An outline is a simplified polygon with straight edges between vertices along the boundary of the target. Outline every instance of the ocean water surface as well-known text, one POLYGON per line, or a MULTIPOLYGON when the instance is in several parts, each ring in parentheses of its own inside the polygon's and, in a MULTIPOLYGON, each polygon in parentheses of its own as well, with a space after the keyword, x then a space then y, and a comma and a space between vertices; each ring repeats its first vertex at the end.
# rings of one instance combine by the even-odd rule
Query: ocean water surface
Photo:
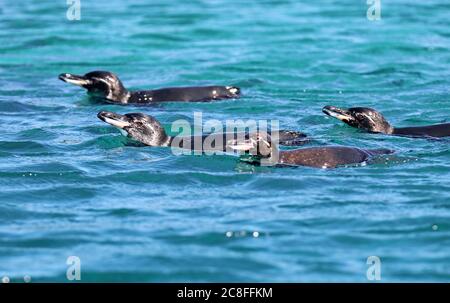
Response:
POLYGON ((445 1, 382 1, 381 21, 368 21, 366 1, 224 0, 81 1, 81 21, 68 21, 66 1, 1 1, 0 12, 0 277, 8 276, 12 282, 21 282, 26 274, 35 282, 53 281, 66 282, 67 258, 76 255, 81 261, 81 281, 197 282, 206 281, 344 281, 367 282, 368 256, 378 256, 381 261, 381 281, 450 281, 450 159, 449 140, 416 139, 368 134, 349 127, 321 113, 323 105, 374 107, 382 112, 394 126, 409 126, 449 122, 450 100, 450 4, 445 1), (96 119, 99 111, 142 112, 155 116, 169 131, 171 122, 177 119, 193 120, 193 112, 202 112, 204 119, 279 119, 281 127, 304 131, 319 144, 394 149, 397 154, 370 164, 332 169, 255 167, 241 162, 234 156, 174 156, 168 148, 133 147, 117 130, 96 119), (216 84, 241 86, 243 93, 242 99, 208 103, 169 103, 146 107, 107 105, 89 99, 84 91, 56 79, 63 72, 83 74, 92 70, 109 70, 117 73, 129 89, 216 84))

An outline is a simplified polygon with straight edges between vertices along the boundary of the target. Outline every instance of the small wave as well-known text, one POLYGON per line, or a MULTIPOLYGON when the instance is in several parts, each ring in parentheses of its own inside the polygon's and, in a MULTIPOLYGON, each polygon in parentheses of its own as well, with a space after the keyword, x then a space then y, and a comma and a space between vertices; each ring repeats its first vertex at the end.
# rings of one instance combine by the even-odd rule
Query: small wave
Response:
POLYGON ((28 141, 30 140, 26 141, 0 141, 0 151, 9 152, 29 154, 36 153, 50 153, 51 149, 48 145, 34 141, 28 141))

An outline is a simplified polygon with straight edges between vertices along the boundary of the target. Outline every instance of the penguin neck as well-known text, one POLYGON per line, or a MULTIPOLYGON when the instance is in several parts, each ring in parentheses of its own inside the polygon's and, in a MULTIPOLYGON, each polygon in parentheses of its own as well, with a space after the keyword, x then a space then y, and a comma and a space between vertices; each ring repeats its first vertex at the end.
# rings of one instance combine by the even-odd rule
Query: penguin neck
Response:
POLYGON ((398 130, 402 130, 399 128, 395 128, 389 125, 389 127, 382 133, 392 135, 397 133, 398 130))
POLYGON ((135 132, 132 131, 128 131, 126 135, 130 138, 143 144, 147 146, 159 147, 163 147, 170 146, 170 145, 172 141, 172 137, 168 136, 165 132, 163 132, 157 135, 147 135, 139 131, 135 132))
POLYGON ((378 133, 391 135, 392 134, 396 134, 394 133, 398 130, 397 129, 393 127, 388 123, 384 124, 386 125, 381 125, 378 127, 374 129, 371 129, 367 127, 357 127, 364 130, 370 133, 378 133))
POLYGON ((124 88, 117 92, 110 92, 106 97, 107 100, 110 100, 114 102, 118 102, 123 104, 127 104, 129 102, 131 95, 131 93, 127 90, 124 88))
POLYGON ((160 146, 162 146, 166 147, 171 146, 171 145, 173 141, 174 137, 170 136, 166 136, 166 139, 162 142, 160 146))
POLYGON ((262 157, 261 160, 264 160, 265 163, 269 163, 271 165, 275 165, 279 163, 282 158, 283 155, 281 154, 284 152, 280 152, 277 146, 276 145, 272 145, 271 148, 270 156, 268 157, 262 157))
POLYGON ((375 131, 377 132, 390 135, 395 133, 396 129, 392 126, 391 125, 383 116, 378 123, 379 125, 379 130, 375 131))

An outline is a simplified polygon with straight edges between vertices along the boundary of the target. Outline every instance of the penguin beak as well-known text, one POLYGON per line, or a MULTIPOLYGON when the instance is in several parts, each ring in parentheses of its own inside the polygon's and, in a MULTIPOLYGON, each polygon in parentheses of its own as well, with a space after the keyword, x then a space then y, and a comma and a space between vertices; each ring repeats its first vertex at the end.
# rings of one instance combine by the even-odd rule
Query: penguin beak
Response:
POLYGON ((256 142, 254 139, 242 140, 243 141, 235 140, 235 139, 227 142, 227 146, 233 150, 240 151, 248 151, 256 147, 256 142))
POLYGON ((321 110, 327 115, 336 118, 346 123, 348 123, 354 119, 350 112, 348 110, 342 109, 332 106, 326 106, 321 110))
MULTIPOLYGON (((241 151, 249 151, 258 147, 258 141, 253 138, 249 138, 251 139, 242 140, 238 140, 234 139, 227 142, 227 146, 234 150, 241 151)), ((269 149, 272 145, 267 141, 263 139, 259 139, 260 144, 265 144, 269 149)))
POLYGON ((130 124, 125 116, 115 113, 106 111, 102 111, 97 114, 98 118, 106 123, 110 124, 111 125, 120 129, 130 126, 130 124))
POLYGON ((83 87, 90 85, 92 85, 92 81, 84 76, 81 76, 67 73, 63 73, 58 76, 59 79, 65 82, 75 85, 83 87))

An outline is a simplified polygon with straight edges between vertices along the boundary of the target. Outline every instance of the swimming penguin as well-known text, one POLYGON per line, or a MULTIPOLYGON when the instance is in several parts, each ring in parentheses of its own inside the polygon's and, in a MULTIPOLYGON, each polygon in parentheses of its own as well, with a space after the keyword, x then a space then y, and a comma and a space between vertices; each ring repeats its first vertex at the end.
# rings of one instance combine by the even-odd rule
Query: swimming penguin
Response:
MULTIPOLYGON (((230 133, 216 134, 209 134, 202 136, 178 137, 168 136, 160 122, 153 117, 142 113, 130 113, 123 115, 112 112, 102 111, 96 116, 101 120, 120 129, 123 134, 147 146, 174 146, 172 147, 194 150, 200 150, 204 151, 204 143, 206 139, 210 142, 215 141, 210 151, 227 151, 226 141, 230 138, 230 133)), ((293 131, 287 131, 279 130, 279 138, 280 144, 294 146, 302 145, 308 143, 307 137, 304 133, 293 131)), ((241 138, 249 138, 249 133, 242 134, 241 138)), ((232 138, 240 138, 239 133, 234 133, 232 138)))
POLYGON ((266 133, 262 132, 258 132, 251 135, 249 139, 241 140, 231 140, 226 144, 234 150, 245 152, 250 152, 254 157, 243 161, 259 164, 263 158, 268 165, 289 166, 303 166, 325 168, 333 168, 344 165, 363 163, 373 157, 379 155, 392 154, 393 150, 383 149, 368 150, 351 147, 339 146, 313 147, 293 150, 279 151, 276 144, 272 144, 270 136, 266 133))
POLYGON ((173 101, 196 102, 235 98, 240 98, 240 88, 232 86, 215 86, 193 87, 183 87, 165 88, 153 90, 141 91, 128 91, 123 85, 119 78, 113 73, 106 71, 93 71, 82 76, 66 73, 60 74, 59 77, 62 81, 86 88, 89 94, 105 99, 111 103, 130 104, 149 104, 159 102, 173 101))
POLYGON ((374 133, 380 133, 392 135, 419 137, 445 137, 450 136, 450 123, 432 125, 428 126, 410 127, 397 128, 392 127, 382 115, 382 114, 371 108, 357 107, 346 109, 342 109, 332 106, 325 106, 322 111, 328 115, 338 119, 351 126, 374 133))

